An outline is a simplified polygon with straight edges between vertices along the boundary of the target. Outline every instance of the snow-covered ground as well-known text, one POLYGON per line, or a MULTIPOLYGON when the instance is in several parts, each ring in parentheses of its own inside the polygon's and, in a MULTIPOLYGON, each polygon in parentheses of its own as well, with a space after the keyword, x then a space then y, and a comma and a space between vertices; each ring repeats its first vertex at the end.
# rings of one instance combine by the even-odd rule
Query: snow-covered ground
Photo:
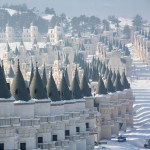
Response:
POLYGON ((127 142, 122 142, 124 143, 118 142, 116 141, 118 140, 113 139, 110 141, 108 141, 108 144, 102 145, 101 146, 101 147, 95 147, 96 150, 100 150, 105 148, 101 148, 104 147, 106 148, 104 149, 118 150, 140 150, 144 149, 143 147, 146 140, 150 138, 150 66, 148 66, 138 59, 138 57, 131 51, 132 52, 133 60, 133 76, 131 80, 131 86, 133 90, 133 93, 135 97, 134 108, 135 115, 134 116, 134 128, 129 130, 125 133, 125 135, 127 138, 127 142))

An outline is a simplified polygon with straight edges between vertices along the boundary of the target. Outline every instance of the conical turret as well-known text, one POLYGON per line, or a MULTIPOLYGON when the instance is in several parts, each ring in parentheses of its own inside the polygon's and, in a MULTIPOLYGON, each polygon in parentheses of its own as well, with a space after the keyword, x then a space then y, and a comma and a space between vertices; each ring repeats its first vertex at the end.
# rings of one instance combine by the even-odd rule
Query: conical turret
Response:
POLYGON ((6 99, 11 97, 10 91, 9 91, 5 77, 3 73, 3 71, 1 65, 0 66, 0 98, 5 98, 6 99))
POLYGON ((125 72, 124 70, 121 77, 121 82, 123 86, 124 89, 129 89, 130 87, 130 85, 126 77, 125 72))
POLYGON ((52 70, 50 76, 50 77, 48 81, 47 88, 47 94, 49 98, 53 101, 60 101, 60 98, 58 90, 55 82, 52 74, 52 70))
POLYGON ((82 94, 84 95, 82 96, 88 97, 92 96, 91 91, 91 89, 89 87, 86 76, 85 77, 85 73, 84 73, 82 78, 80 86, 82 94))
POLYGON ((70 83, 68 74, 67 67, 65 70, 65 74, 64 72, 65 79, 67 83, 68 87, 70 87, 70 83))
POLYGON ((18 102, 18 100, 25 101, 29 101, 31 99, 28 91, 23 77, 21 72, 19 64, 19 59, 18 62, 18 66, 16 71, 15 76, 12 83, 11 88, 11 93, 18 102))
POLYGON ((36 69, 32 80, 30 86, 30 94, 32 98, 37 99, 47 99, 46 91, 45 90, 43 86, 42 80, 39 73, 38 68, 36 65, 36 69))
POLYGON ((112 93, 115 92, 115 88, 114 88, 110 75, 110 73, 107 78, 106 84, 106 88, 108 93, 112 93))
POLYGON ((107 89, 106 89, 103 81, 101 76, 100 76, 97 89, 96 94, 102 95, 100 94, 102 94, 106 95, 107 93, 107 89))
POLYGON ((117 74, 114 84, 116 92, 117 91, 123 91, 123 87, 120 80, 120 74, 118 70, 117 74))
POLYGON ((72 82, 72 87, 71 85, 72 89, 71 87, 72 93, 72 98, 75 99, 81 99, 82 97, 81 91, 79 86, 79 82, 78 82, 76 74, 75 75, 72 82))
POLYGON ((11 65, 10 66, 7 76, 10 78, 14 78, 14 72, 11 65))
POLYGON ((42 77, 43 87, 46 88, 47 82, 46 72, 45 68, 45 64, 44 63, 43 76, 42 77))
POLYGON ((31 72, 30 76, 29 87, 30 85, 34 75, 34 67, 32 61, 31 62, 31 72))
POLYGON ((116 78, 116 74, 114 69, 114 71, 111 79, 113 84, 114 84, 116 78))
POLYGON ((64 76, 64 72, 62 76, 62 77, 59 88, 60 96, 61 99, 64 100, 71 100, 71 93, 68 86, 64 76))

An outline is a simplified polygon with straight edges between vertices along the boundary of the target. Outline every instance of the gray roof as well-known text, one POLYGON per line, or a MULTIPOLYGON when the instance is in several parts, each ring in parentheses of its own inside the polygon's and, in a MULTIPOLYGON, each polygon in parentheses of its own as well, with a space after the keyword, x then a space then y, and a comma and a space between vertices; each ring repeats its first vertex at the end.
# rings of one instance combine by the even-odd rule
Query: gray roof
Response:
POLYGON ((31 72, 30 76, 29 87, 30 85, 34 75, 34 67, 32 62, 31 65, 31 72))
POLYGON ((107 94, 107 89, 106 89, 103 81, 101 75, 99 78, 98 85, 97 89, 96 94, 101 94, 99 95, 103 94, 105 94, 103 95, 107 94))
POLYGON ((7 76, 10 78, 14 78, 15 74, 14 76, 14 72, 11 65, 10 66, 7 76))
POLYGON ((62 77, 59 88, 60 96, 61 99, 64 100, 70 100, 71 98, 71 93, 68 86, 64 76, 64 72, 62 76, 62 77))
POLYGON ((46 72, 45 68, 45 64, 44 63, 43 76, 42 77, 43 87, 46 88, 47 82, 46 72))
POLYGON ((68 73, 67 69, 66 67, 64 75, 68 86, 69 88, 70 84, 68 73))
POLYGON ((11 95, 7 85, 6 80, 4 75, 3 70, 0 64, 0 98, 6 98, 6 99, 11 97, 11 95))
POLYGON ((86 77, 84 72, 84 74, 82 78, 80 86, 82 94, 84 94, 82 95, 88 97, 93 95, 91 93, 91 88, 90 90, 86 77))
POLYGON ((19 62, 18 60, 18 66, 16 71, 15 76, 12 83, 11 88, 11 93, 14 97, 17 101, 18 100, 27 101, 31 99, 28 91, 23 77, 20 69, 19 62))
POLYGON ((73 79, 71 88, 72 92, 72 98, 75 99, 81 99, 82 97, 81 91, 79 85, 76 74, 75 75, 73 79))
POLYGON ((46 91, 43 86, 42 80, 39 73, 37 65, 36 68, 33 78, 31 82, 30 89, 30 94, 32 98, 39 99, 46 99, 47 98, 46 91))
POLYGON ((123 91, 123 85, 121 83, 120 79, 121 79, 119 71, 118 70, 117 74, 114 84, 116 92, 117 91, 123 91))
POLYGON ((47 94, 49 98, 53 101, 60 101, 60 98, 58 90, 55 82, 52 74, 52 70, 50 76, 50 77, 48 81, 47 88, 47 94))

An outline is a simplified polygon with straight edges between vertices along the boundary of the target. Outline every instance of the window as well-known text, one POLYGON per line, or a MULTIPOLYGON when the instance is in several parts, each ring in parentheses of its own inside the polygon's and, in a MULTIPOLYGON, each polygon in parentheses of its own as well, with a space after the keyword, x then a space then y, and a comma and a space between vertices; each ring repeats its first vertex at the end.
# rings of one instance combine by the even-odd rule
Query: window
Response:
POLYGON ((15 94, 16 95, 18 95, 18 89, 16 89, 15 94))
POLYGON ((49 97, 51 97, 52 93, 51 95, 51 91, 49 94, 49 97))
POLYGON ((89 123, 86 123, 86 129, 89 129, 89 123))
POLYGON ((2 143, 0 143, 0 150, 4 150, 4 144, 2 143))
POLYGON ((53 135, 52 138, 53 141, 57 141, 57 135, 53 135))
POLYGON ((20 143, 20 150, 26 150, 26 143, 20 143))
POLYGON ((65 130, 65 136, 70 136, 70 131, 69 130, 65 130))
POLYGON ((80 127, 76 127, 76 132, 79 133, 80 131, 80 127))
POLYGON ((43 143, 43 137, 38 137, 38 143, 43 143))

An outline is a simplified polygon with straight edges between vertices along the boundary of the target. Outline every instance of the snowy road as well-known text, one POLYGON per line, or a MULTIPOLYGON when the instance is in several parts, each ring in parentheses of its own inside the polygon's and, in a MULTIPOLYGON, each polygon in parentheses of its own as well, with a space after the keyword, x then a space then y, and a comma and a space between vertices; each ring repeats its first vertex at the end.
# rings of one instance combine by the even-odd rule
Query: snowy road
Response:
MULTIPOLYGON (((146 139, 150 138, 150 66, 148 66, 137 58, 134 54, 133 56, 134 53, 132 53, 133 59, 133 71, 132 69, 133 76, 131 84, 131 88, 133 89, 133 93, 135 97, 134 110, 135 113, 134 118, 134 128, 129 131, 128 130, 125 134, 127 138, 127 142, 121 143, 111 140, 110 142, 109 140, 107 145, 102 145, 102 146, 112 150, 140 150, 144 149, 143 146, 145 142, 146 139)), ((96 148, 97 150, 101 150, 103 148, 96 148)))

